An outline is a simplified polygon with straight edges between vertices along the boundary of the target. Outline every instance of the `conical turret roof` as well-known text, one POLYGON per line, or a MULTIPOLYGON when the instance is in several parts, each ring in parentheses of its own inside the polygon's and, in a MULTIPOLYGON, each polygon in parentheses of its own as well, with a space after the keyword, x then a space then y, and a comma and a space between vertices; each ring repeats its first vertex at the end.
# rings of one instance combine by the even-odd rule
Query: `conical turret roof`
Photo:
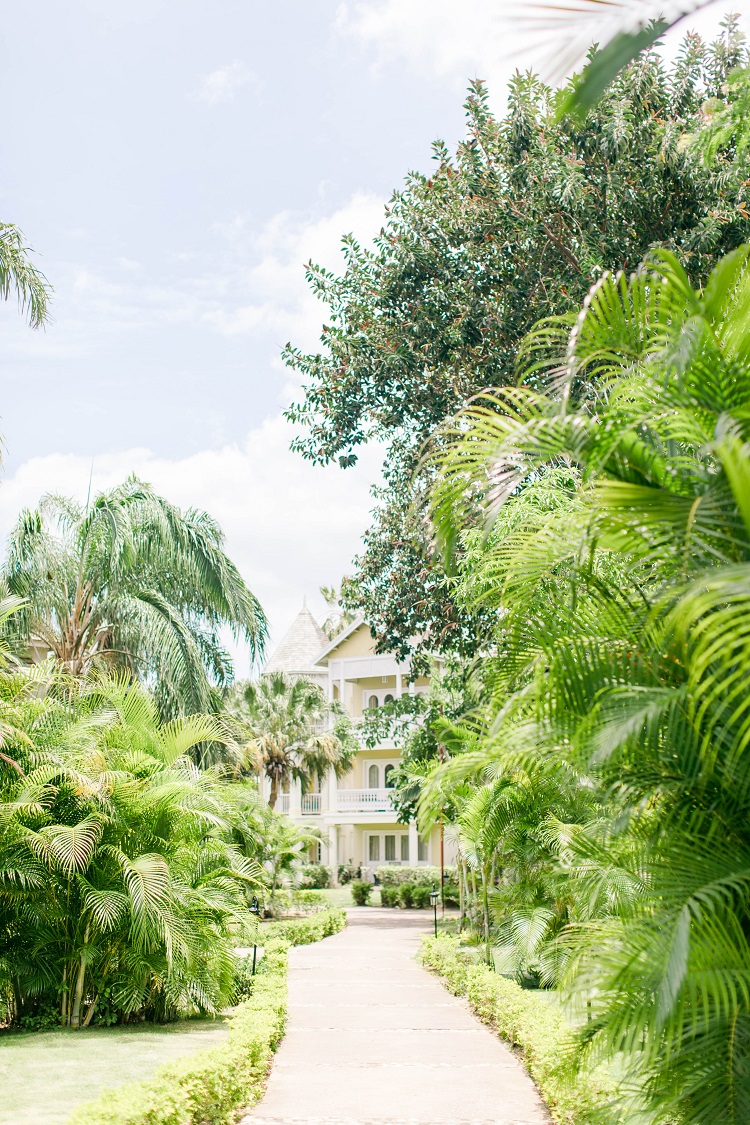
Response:
POLYGON ((302 608, 284 637, 267 662, 264 671, 268 673, 278 671, 294 676, 319 676, 325 671, 316 664, 316 659, 328 643, 328 638, 304 603, 302 608))

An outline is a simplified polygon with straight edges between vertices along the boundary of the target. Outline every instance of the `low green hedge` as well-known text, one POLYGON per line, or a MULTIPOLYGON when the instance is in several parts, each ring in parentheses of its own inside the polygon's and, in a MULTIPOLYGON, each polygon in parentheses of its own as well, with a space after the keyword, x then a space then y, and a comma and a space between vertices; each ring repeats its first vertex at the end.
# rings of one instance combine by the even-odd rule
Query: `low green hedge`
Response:
POLYGON ((552 1113, 554 1120, 562 1125, 615 1125, 617 1114, 607 1114, 606 1104, 616 1096, 616 1087, 610 1075, 602 1069, 575 1069, 572 1063, 574 1034, 560 1010, 540 996, 497 974, 485 965, 472 962, 454 936, 424 937, 420 957, 422 963, 441 977, 450 991, 466 998, 478 1016, 502 1037, 521 1049, 526 1066, 552 1113))
POLYGON ((284 939, 292 945, 300 945, 312 943, 341 931, 346 926, 346 911, 341 908, 332 908, 317 911, 303 918, 285 919, 264 924, 261 928, 261 943, 271 939, 284 939))
POLYGON ((252 995, 238 1006, 230 1020, 227 1042, 162 1067, 152 1079, 105 1092, 95 1101, 80 1106, 70 1118, 70 1125, 229 1125, 237 1119, 238 1112, 259 1101, 272 1057, 283 1036, 286 1020, 287 982, 287 951, 291 945, 311 943, 341 930, 346 923, 345 910, 327 910, 308 918, 272 923, 263 930, 265 954, 254 981, 252 995))

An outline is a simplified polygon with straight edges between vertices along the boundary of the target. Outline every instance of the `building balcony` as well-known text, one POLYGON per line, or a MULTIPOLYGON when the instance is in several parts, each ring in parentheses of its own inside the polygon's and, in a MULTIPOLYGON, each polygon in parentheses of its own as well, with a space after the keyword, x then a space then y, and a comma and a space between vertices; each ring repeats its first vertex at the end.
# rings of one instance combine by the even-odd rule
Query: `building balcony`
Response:
POLYGON ((306 816, 319 815, 321 811, 321 793, 308 794, 303 795, 301 799, 301 815, 306 816))
POLYGON ((336 793, 336 807, 338 812, 389 813, 394 812, 391 796, 392 791, 387 788, 373 788, 369 789, 339 789, 336 793))
POLYGON ((290 793, 281 793, 278 794, 275 808, 278 813, 288 814, 290 809, 290 793))

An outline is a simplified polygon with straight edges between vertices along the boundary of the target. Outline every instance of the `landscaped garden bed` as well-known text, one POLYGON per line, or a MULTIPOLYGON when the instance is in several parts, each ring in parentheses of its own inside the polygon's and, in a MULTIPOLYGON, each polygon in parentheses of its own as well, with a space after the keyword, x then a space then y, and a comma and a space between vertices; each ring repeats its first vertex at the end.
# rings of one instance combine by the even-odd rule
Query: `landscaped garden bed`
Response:
POLYGON ((562 1125, 607 1125, 606 1103, 615 1095, 615 1084, 603 1069, 574 1069, 572 1062, 574 1035, 560 1008, 538 992, 524 989, 513 981, 499 975, 486 965, 473 961, 456 937, 441 935, 424 939, 419 959, 426 968, 436 973, 451 992, 466 999, 479 1018, 518 1050, 526 1067, 548 1105, 555 1121, 562 1125))

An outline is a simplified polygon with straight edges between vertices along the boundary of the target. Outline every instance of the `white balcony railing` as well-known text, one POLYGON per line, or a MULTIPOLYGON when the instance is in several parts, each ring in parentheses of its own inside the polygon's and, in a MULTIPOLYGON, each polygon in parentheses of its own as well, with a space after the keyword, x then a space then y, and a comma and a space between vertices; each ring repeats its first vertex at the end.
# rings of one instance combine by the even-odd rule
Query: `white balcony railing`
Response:
POLYGON ((277 798, 276 809, 279 813, 288 814, 290 807, 290 793, 280 793, 277 798))
POLYGON ((321 793, 303 795, 301 801, 301 811, 302 815, 316 815, 320 813, 321 809, 321 793))
POLYGON ((391 800, 391 790, 386 788, 373 788, 371 789, 339 789, 336 794, 337 802, 337 811, 342 812, 392 812, 393 808, 391 800))

